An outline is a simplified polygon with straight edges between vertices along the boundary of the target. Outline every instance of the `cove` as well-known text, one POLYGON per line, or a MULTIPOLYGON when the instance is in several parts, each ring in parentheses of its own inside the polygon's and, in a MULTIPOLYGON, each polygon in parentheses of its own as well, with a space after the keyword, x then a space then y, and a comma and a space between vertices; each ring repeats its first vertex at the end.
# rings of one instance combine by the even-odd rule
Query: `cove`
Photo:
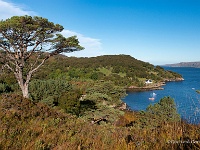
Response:
POLYGON ((128 95, 122 100, 131 108, 129 109, 131 109, 135 111, 145 110, 146 109, 148 105, 156 103, 162 98, 166 96, 169 96, 173 98, 176 104, 177 109, 179 114, 180 114, 182 119, 186 120, 187 122, 195 124, 199 124, 200 122, 200 94, 197 93, 196 90, 200 90, 200 68, 178 67, 164 67, 165 70, 170 70, 174 72, 176 72, 182 75, 184 79, 184 81, 171 82, 166 82, 166 86, 163 86, 164 90, 145 91, 139 92, 127 92, 128 95), (148 99, 154 95, 155 99, 153 100, 148 99))

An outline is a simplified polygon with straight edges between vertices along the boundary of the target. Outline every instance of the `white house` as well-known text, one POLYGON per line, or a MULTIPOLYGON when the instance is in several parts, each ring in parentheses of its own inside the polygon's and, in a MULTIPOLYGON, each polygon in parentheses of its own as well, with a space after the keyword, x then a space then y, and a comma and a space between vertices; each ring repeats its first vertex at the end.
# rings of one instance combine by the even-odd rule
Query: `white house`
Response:
POLYGON ((152 80, 149 79, 145 81, 145 84, 149 84, 153 83, 152 80))

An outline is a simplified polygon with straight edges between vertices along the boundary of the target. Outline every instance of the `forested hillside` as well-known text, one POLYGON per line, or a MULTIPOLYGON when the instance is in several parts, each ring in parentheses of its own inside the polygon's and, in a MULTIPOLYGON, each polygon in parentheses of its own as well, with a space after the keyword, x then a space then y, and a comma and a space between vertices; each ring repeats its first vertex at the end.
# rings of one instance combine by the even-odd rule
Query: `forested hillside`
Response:
POLYGON ((59 78, 72 79, 87 80, 91 79, 92 80, 96 80, 113 81, 116 85, 120 85, 126 87, 131 85, 140 86, 144 86, 144 81, 149 78, 155 82, 163 81, 166 79, 172 79, 181 78, 181 75, 170 71, 166 71, 162 68, 158 66, 153 66, 153 65, 136 59, 128 55, 108 55, 89 58, 85 58, 67 57, 59 55, 52 58, 43 66, 35 77, 36 78, 59 78))
MULTIPOLYGON (((162 67, 153 65, 149 63, 138 60, 128 55, 108 55, 89 58, 83 58, 69 57, 61 55, 56 55, 58 56, 51 57, 33 77, 33 79, 64 79, 69 81, 72 80, 78 80, 82 81, 91 80, 95 81, 99 80, 108 81, 113 81, 117 85, 127 87, 131 85, 138 86, 145 86, 144 82, 146 79, 150 79, 154 81, 154 82, 158 82, 168 80, 174 80, 182 77, 180 75, 174 72, 169 71, 165 71, 162 67)), ((1 79, 6 81, 1 81, 7 83, 14 82, 14 77, 10 74, 1 74, 2 78, 1 79)))

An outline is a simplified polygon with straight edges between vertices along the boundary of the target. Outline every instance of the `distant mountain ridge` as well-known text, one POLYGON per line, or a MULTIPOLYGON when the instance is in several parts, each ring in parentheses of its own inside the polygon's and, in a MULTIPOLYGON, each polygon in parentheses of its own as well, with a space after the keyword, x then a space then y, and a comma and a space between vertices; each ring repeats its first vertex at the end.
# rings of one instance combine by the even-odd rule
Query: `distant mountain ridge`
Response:
POLYGON ((163 66, 176 67, 189 67, 200 68, 200 61, 196 62, 183 62, 172 64, 167 64, 163 66))

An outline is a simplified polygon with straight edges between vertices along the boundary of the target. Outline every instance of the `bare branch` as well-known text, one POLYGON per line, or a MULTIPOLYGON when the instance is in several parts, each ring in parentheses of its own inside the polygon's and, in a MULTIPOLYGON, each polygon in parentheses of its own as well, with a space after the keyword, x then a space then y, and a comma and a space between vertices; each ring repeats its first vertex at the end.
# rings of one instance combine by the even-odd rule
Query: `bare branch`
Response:
POLYGON ((15 70, 12 68, 6 63, 4 66, 8 68, 10 70, 15 73, 15 70))
POLYGON ((51 55, 48 55, 48 56, 44 58, 40 64, 35 68, 28 72, 25 84, 28 84, 31 78, 32 74, 40 68, 51 55))
MULTIPOLYGON (((11 43, 12 44, 10 44, 15 52, 19 50, 18 49, 13 42, 10 42, 10 39, 12 39, 8 36, 7 35, 5 32, 2 32, 2 34, 4 37, 5 38, 11 43)), ((11 52, 10 49, 9 51, 11 52)))
MULTIPOLYGON (((39 44, 41 44, 41 42, 37 41, 35 46, 34 47, 29 53, 27 56, 26 55, 24 59, 25 61, 30 58, 35 51, 39 44)), ((41 51, 42 49, 42 45, 40 49, 41 51)))

